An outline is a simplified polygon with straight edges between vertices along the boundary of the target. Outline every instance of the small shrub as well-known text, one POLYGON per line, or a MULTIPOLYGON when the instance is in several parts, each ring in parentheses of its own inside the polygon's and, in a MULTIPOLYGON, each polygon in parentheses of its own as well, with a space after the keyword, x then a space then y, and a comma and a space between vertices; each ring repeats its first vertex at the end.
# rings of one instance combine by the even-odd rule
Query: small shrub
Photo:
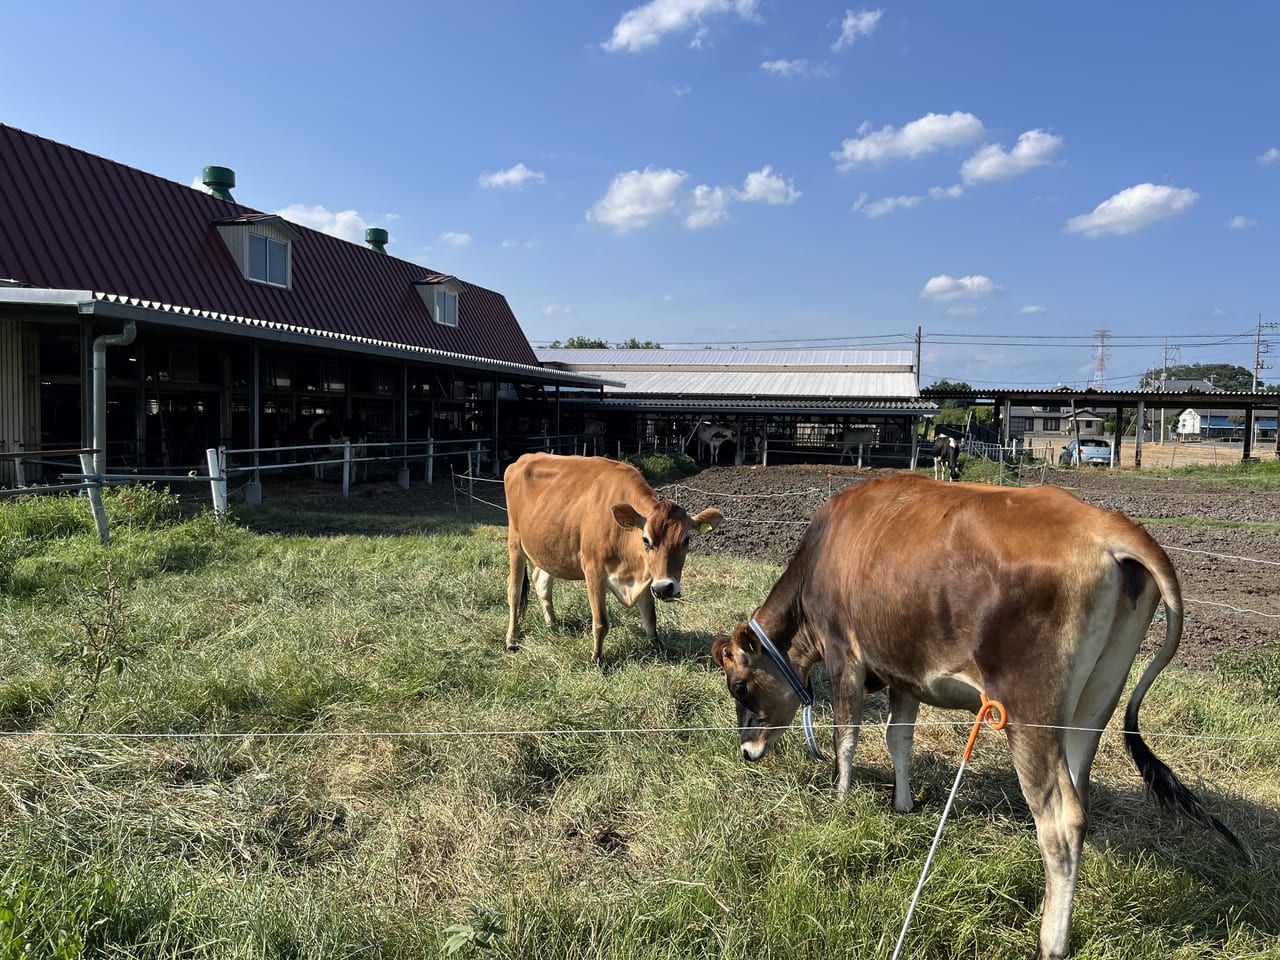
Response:
POLYGON ((626 457, 623 461, 637 468, 651 486, 655 487, 675 482, 698 472, 698 466, 691 458, 682 453, 656 453, 642 454, 626 457))
POLYGON ((125 525, 132 529, 152 530, 171 525, 180 519, 179 496, 171 491, 148 484, 133 484, 107 488, 103 494, 104 508, 112 525, 125 525))

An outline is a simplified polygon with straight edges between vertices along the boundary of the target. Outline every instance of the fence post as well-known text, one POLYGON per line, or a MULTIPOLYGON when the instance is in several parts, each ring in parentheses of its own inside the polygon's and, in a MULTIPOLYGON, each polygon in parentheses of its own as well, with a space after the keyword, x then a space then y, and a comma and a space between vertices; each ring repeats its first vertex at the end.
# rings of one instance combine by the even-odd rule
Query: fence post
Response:
POLYGON ((101 544, 106 547, 110 541, 109 530, 102 499, 102 477, 96 473, 94 454, 79 454, 87 494, 92 508, 101 544))
POLYGON ((208 448, 206 452, 215 517, 222 519, 227 511, 227 486, 225 472, 225 448, 208 448))
POLYGON ((349 493, 351 474, 351 457, 352 451, 350 439, 344 441, 343 478, 342 490, 344 498, 349 498, 349 493))
POLYGON ((434 438, 428 438, 426 445, 426 458, 425 481, 428 485, 433 482, 434 452, 434 438))
POLYGON ((18 488, 22 488, 26 486, 24 464, 23 458, 19 457, 14 460, 15 472, 15 480, 18 488))

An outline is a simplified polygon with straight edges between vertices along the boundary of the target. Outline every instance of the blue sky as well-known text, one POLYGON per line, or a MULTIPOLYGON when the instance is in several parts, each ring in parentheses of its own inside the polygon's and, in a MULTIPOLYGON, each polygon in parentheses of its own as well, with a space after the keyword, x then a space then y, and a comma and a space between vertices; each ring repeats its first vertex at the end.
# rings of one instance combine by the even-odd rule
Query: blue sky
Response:
POLYGON ((1178 362, 1253 365, 1255 324, 1280 320, 1280 73, 1274 61, 1280 6, 1269 2, 1174 3, 891 2, 862 6, 804 0, 587 0, 224 4, 84 3, 11 4, 0 71, 3 122, 181 182, 194 182, 205 164, 235 169, 238 201, 361 242, 366 225, 389 229, 392 254, 503 292, 533 344, 580 335, 683 346, 911 348, 918 327, 924 332, 923 381, 966 380, 976 385, 1086 384, 1096 377, 1098 330, 1108 331, 1105 385, 1125 389, 1167 355, 1178 362))

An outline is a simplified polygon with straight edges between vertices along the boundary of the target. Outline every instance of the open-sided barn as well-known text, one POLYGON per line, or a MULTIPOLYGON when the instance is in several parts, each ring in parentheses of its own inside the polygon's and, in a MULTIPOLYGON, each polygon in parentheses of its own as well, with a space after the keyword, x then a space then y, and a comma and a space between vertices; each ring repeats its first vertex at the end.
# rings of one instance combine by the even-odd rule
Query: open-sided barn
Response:
POLYGON ((386 230, 369 229, 364 247, 244 206, 233 199, 234 172, 221 166, 204 168, 205 191, 151 174, 0 124, 0 385, 0 487, 15 482, 15 457, 57 449, 100 447, 105 470, 183 472, 203 465, 207 447, 254 449, 315 439, 318 422, 343 421, 371 442, 475 438, 488 448, 524 446, 530 437, 556 429, 559 388, 592 389, 594 377, 542 369, 503 294, 385 253, 386 230))

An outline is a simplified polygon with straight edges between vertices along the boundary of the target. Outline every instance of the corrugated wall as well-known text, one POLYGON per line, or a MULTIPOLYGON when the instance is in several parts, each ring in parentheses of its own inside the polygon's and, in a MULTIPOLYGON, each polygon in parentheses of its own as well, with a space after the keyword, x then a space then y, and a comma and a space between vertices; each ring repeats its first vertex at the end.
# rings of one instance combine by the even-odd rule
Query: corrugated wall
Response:
MULTIPOLYGON (((0 452, 11 452, 36 446, 39 434, 39 396, 36 375, 38 359, 37 340, 24 325, 14 321, 0 318, 0 452)), ((12 486, 17 481, 13 462, 0 458, 0 486, 12 486)))

